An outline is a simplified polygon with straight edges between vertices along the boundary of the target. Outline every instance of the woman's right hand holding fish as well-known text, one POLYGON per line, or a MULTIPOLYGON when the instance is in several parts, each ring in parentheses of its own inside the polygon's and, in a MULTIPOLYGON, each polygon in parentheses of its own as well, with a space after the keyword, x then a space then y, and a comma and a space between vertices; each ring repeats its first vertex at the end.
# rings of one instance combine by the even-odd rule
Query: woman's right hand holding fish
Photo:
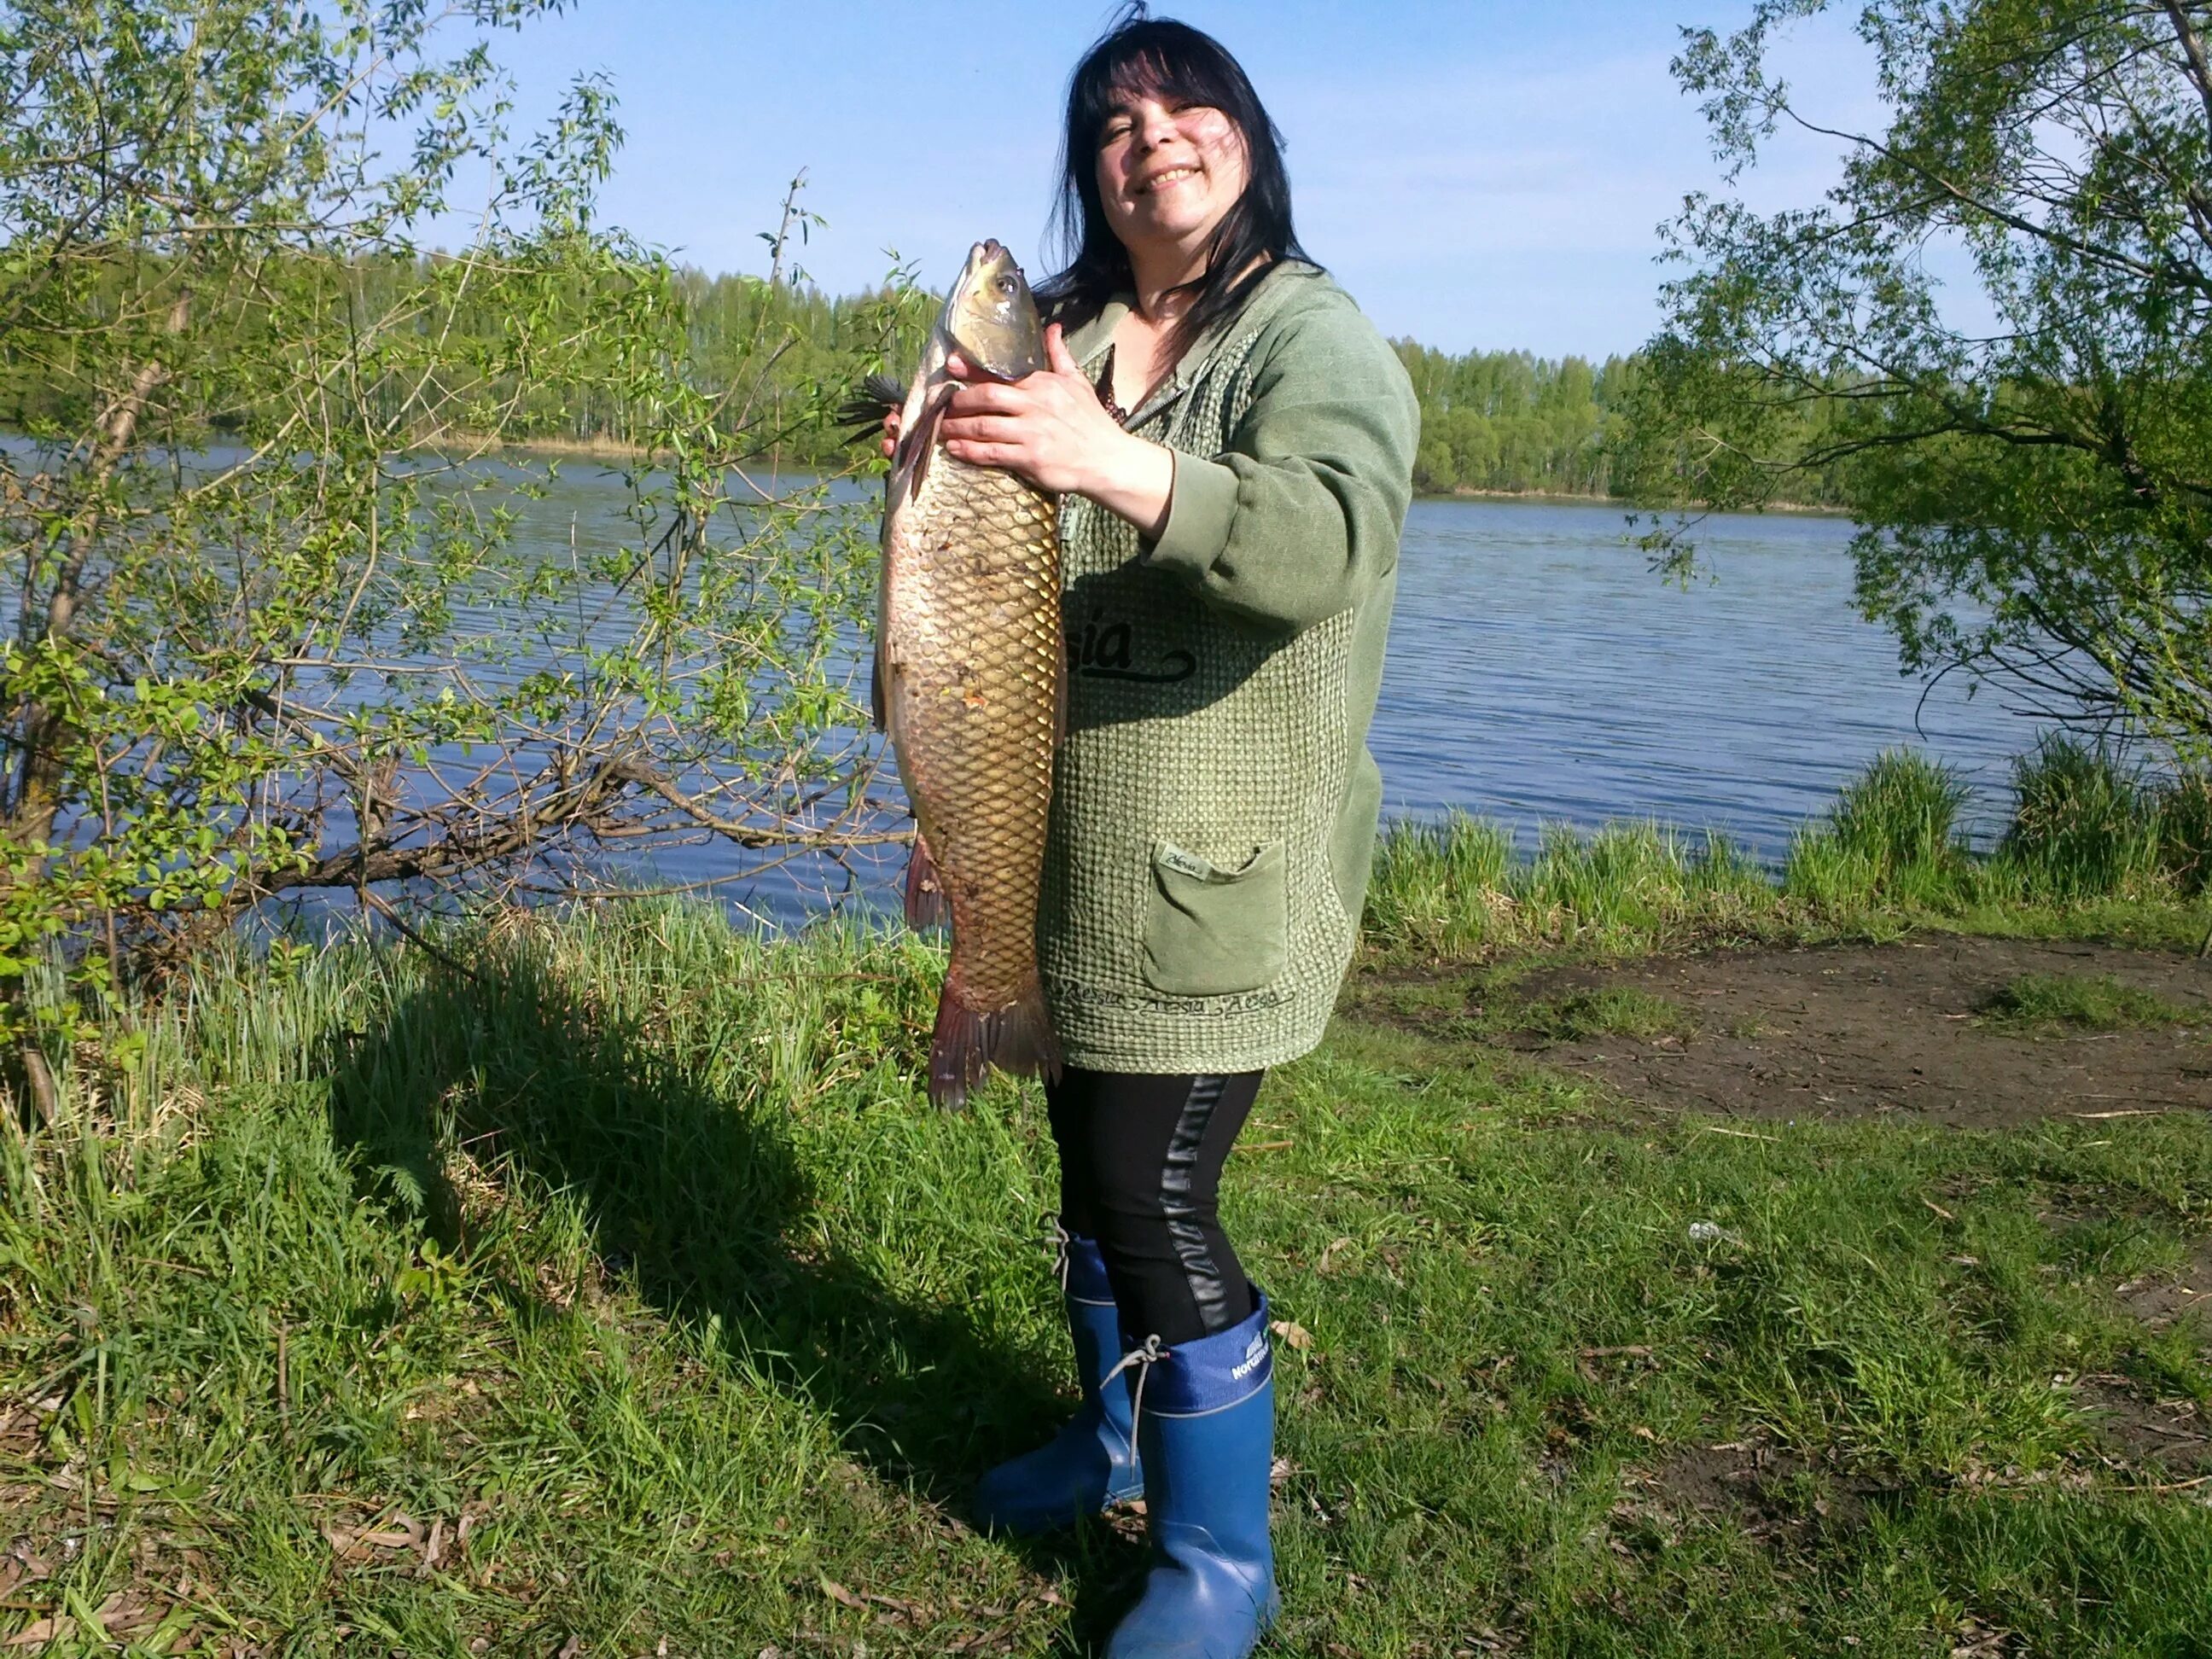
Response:
POLYGON ((1079 494, 1132 522, 1146 536, 1157 536, 1166 520, 1174 483, 1174 461, 1170 449, 1127 432, 1100 403, 1097 390, 1068 353, 1057 324, 1044 331, 1048 366, 1015 382, 975 381, 968 366, 956 357, 947 366, 954 378, 966 382, 952 398, 942 431, 948 455, 975 465, 1004 467, 1048 494, 1079 494))

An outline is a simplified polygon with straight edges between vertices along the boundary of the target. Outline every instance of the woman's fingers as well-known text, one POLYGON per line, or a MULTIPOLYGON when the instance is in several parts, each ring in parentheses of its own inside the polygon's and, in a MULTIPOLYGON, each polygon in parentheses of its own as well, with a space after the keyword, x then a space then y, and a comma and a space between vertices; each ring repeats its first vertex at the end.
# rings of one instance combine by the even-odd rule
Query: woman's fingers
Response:
POLYGON ((1080 368, 1065 345, 1063 328, 1055 322, 1044 330, 1044 340, 1048 366, 1054 373, 1080 375, 1080 368))
POLYGON ((1025 452, 1019 446, 1000 442, 978 441, 971 439, 956 440, 948 438, 945 446, 947 453, 958 460, 978 465, 1012 468, 1025 459, 1025 452))
POLYGON ((1014 414, 1028 407, 1034 396, 1022 386, 998 382, 964 385, 953 393, 946 414, 955 417, 988 412, 1014 414))
POLYGON ((981 413, 958 416, 949 415, 941 424, 940 432, 944 441, 981 441, 1000 443, 1012 442, 1021 435, 1024 424, 1013 415, 997 413, 981 413))

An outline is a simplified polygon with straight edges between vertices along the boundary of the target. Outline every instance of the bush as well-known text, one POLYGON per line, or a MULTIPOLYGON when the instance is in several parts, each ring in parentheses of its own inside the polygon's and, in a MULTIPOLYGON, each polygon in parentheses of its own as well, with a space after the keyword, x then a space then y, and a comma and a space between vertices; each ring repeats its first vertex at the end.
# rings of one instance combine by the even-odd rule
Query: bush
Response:
POLYGON ((2092 746, 2065 734, 2051 734, 2014 763, 2014 813, 1999 854, 2020 872, 2027 890, 2033 896, 2071 899, 2119 895, 2157 880, 2160 861, 2160 814, 2154 799, 2141 780, 2101 744, 2092 746))
POLYGON ((2184 896, 2197 896, 2212 887, 2212 775, 2201 771, 2184 773, 2166 782, 2159 792, 2156 803, 2158 860, 2162 871, 2184 896))
POLYGON ((1784 869, 1784 889, 1790 895, 1829 908, 1857 907, 1881 899, 1942 908, 1963 902, 1974 874, 1957 834, 1957 816, 1969 796, 1966 785, 1952 770, 1913 750, 1885 750, 1844 787, 1824 828, 1803 830, 1795 839, 1784 869))

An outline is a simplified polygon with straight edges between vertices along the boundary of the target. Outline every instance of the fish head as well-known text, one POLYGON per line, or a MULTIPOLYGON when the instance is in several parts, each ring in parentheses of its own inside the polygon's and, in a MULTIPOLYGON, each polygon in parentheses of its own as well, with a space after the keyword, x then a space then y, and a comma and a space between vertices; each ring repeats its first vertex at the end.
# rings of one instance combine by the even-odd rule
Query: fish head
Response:
POLYGON ((959 278, 948 297, 940 326, 951 345, 972 368, 1000 380, 1017 380, 1047 366, 1042 332, 1037 308, 1022 270, 1009 252, 994 239, 974 244, 959 278))

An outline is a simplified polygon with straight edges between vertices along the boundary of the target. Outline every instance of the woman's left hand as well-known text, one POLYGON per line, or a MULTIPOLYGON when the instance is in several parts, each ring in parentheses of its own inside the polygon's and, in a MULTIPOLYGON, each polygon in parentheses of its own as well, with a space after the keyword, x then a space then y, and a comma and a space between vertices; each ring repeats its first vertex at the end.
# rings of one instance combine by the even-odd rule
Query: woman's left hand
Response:
POLYGON ((956 356, 947 370, 965 383, 951 398, 940 431, 948 454, 966 462, 1008 469, 1046 493, 1087 493, 1113 471, 1114 459, 1133 441, 1103 409, 1096 390, 1068 354, 1058 324, 1044 331, 1048 367, 1017 382, 974 380, 971 368, 956 356))

